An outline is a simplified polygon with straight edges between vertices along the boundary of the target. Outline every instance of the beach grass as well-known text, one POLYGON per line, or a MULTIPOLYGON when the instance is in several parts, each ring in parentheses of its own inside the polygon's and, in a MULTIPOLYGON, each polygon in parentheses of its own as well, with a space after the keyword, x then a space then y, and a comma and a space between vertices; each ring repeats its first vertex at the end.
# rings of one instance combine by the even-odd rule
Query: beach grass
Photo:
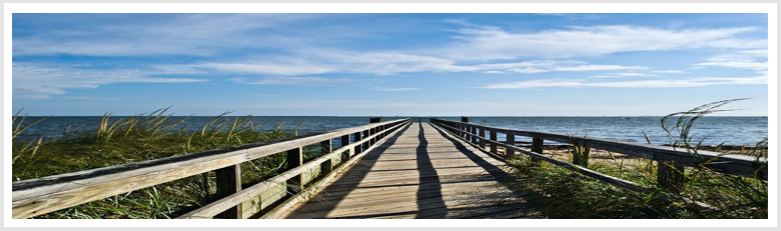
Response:
MULTIPOLYGON (((17 181, 136 162, 258 142, 293 137, 297 135, 297 131, 288 131, 281 129, 281 124, 271 130, 260 131, 258 124, 254 124, 254 116, 248 116, 227 118, 228 112, 214 117, 197 129, 187 129, 185 123, 190 117, 172 120, 172 114, 166 114, 170 108, 163 108, 147 114, 116 118, 110 113, 104 114, 95 130, 83 131, 76 129, 67 129, 62 137, 50 139, 39 138, 29 141, 13 141, 12 180, 17 181)), ((199 206, 212 201, 216 190, 215 177, 214 173, 204 173, 151 187, 107 198, 36 217, 68 219, 75 218, 173 218, 199 206)), ((286 158, 284 154, 280 154, 251 161, 242 164, 242 183, 247 184, 261 181, 274 175, 287 168, 286 158)), ((21 111, 13 117, 13 137, 38 124, 45 118, 24 125, 26 116, 22 116, 21 111)), ((304 155, 308 157, 321 155, 320 150, 315 148, 306 148, 304 155)))
MULTIPOLYGON (((13 181, 38 178, 46 176, 117 165, 263 141, 293 137, 298 133, 281 129, 282 123, 272 130, 260 131, 252 116, 238 117, 226 117, 230 112, 215 116, 197 129, 188 129, 184 127, 189 117, 173 120, 168 107, 150 113, 127 117, 114 118, 111 113, 104 114, 96 129, 90 131, 66 130, 62 138, 13 141, 13 181)), ((618 219, 622 218, 643 219, 711 219, 716 218, 731 219, 768 218, 768 181, 722 174, 704 167, 687 169, 683 172, 684 184, 672 198, 661 199, 656 195, 628 191, 545 162, 532 162, 530 158, 520 155, 507 162, 519 170, 518 177, 523 179, 525 187, 536 190, 548 198, 539 208, 545 217, 557 219, 618 219)), ((176 217, 215 200, 216 188, 215 173, 209 172, 64 209, 33 218, 84 219, 127 218, 140 219, 168 219, 176 217)), ((573 153, 577 153, 589 162, 582 163, 590 169, 662 191, 663 187, 656 180, 657 162, 606 151, 585 149, 575 145, 566 148, 546 146, 544 153, 551 157, 571 162, 573 153)), ((696 121, 704 115, 719 111, 715 109, 733 101, 720 101, 684 112, 670 114, 659 122, 670 135, 670 144, 694 154, 705 147, 689 135, 696 121)), ((287 169, 286 156, 282 153, 242 164, 242 183, 248 185, 262 181, 287 169)), ((727 149, 722 145, 711 147, 712 151, 723 151, 736 154, 767 158, 767 140, 761 140, 754 146, 727 149)), ((45 119, 24 123, 27 118, 20 112, 13 117, 13 138, 45 119)), ((304 146, 304 159, 310 159, 325 153, 316 145, 304 146)))
MULTIPOLYGON (((694 168, 686 168, 682 173, 683 184, 672 193, 670 198, 662 199, 657 195, 666 189, 657 179, 657 162, 641 158, 598 150, 592 150, 588 168, 601 173, 637 183, 646 187, 656 189, 656 193, 641 193, 625 190, 545 162, 533 162, 528 156, 519 156, 509 161, 510 165, 519 169, 518 177, 523 178, 528 187, 536 190, 549 198, 540 208, 545 216, 550 218, 607 219, 629 218, 634 219, 768 219, 768 181, 720 173, 705 167, 706 163, 694 168)), ((713 102, 684 112, 674 113, 664 117, 660 122, 671 138, 670 144, 695 156, 699 150, 707 149, 698 141, 689 135, 697 120, 705 115, 721 111, 716 108, 741 99, 713 102)), ((724 146, 706 147, 712 151, 724 151, 725 153, 768 158, 767 139, 763 139, 753 146, 745 146, 723 150, 724 146)), ((548 156, 562 160, 572 162, 573 153, 583 154, 584 152, 575 145, 565 150, 549 147, 544 151, 548 156)))

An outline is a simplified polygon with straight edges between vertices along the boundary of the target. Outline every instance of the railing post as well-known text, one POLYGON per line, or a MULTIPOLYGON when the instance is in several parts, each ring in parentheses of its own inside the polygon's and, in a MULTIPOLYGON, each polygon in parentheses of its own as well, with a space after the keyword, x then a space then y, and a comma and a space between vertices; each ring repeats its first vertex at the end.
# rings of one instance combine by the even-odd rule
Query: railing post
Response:
MULTIPOLYGON (((469 139, 469 135, 467 134, 469 129, 469 126, 467 125, 461 125, 460 127, 461 132, 460 134, 462 139, 463 137, 466 141, 467 140, 469 139)), ((467 117, 462 116, 461 118, 461 122, 467 123, 469 122, 469 118, 467 117)))
MULTIPOLYGON (((497 144, 492 142, 490 145, 490 152, 494 154, 498 154, 497 145, 497 144)), ((495 141, 497 141, 497 132, 492 130, 488 132, 490 133, 490 140, 495 141)))
MULTIPOLYGON (((506 141, 505 143, 509 145, 515 146, 515 138, 514 134, 510 133, 506 133, 506 141)), ((505 158, 510 159, 508 158, 512 158, 515 154, 515 153, 514 149, 509 148, 505 148, 505 158)))
MULTIPOLYGON (((382 122, 382 117, 372 117, 374 118, 370 118, 370 123, 378 123, 382 122)), ((380 127, 376 127, 371 129, 370 128, 370 132, 369 136, 376 134, 380 131, 380 127)), ((380 138, 380 136, 376 136, 369 141, 369 146, 373 146, 380 138)))
POLYGON ((683 174, 684 170, 684 166, 677 164, 673 161, 657 161, 657 180, 659 185, 664 191, 678 193, 683 186, 685 180, 685 176, 683 174))
POLYGON ((486 147, 485 132, 485 128, 480 128, 479 131, 479 136, 481 137, 479 142, 479 146, 483 149, 487 148, 486 147))
POLYGON ((471 134, 471 139, 472 143, 477 144, 478 140, 477 133, 477 127, 473 126, 472 126, 470 131, 472 135, 471 134))
MULTIPOLYGON (((332 152, 333 150, 332 143, 332 139, 327 139, 329 140, 322 141, 320 144, 321 149, 323 153, 322 154, 322 155, 326 155, 332 152)), ((331 171, 333 166, 331 159, 329 159, 321 164, 321 170, 323 173, 327 173, 331 171)))
MULTIPOLYGON (((357 132, 355 133, 354 134, 354 143, 359 143, 359 142, 362 138, 362 132, 357 132)), ((363 145, 361 144, 359 144, 355 146, 354 150, 355 150, 353 154, 357 154, 361 153, 363 149, 363 145)))
POLYGON ((369 130, 364 130, 366 131, 362 131, 362 140, 365 140, 367 141, 362 144, 363 147, 362 150, 367 150, 370 146, 370 140, 366 140, 366 138, 369 137, 369 130))
MULTIPOLYGON (((241 191, 242 187, 241 182, 241 165, 237 164, 216 170, 216 184, 217 188, 216 197, 219 198, 223 198, 231 195, 237 192, 241 191)), ((216 216, 224 219, 242 219, 242 205, 240 204, 227 210, 216 216)))
MULTIPOLYGON (((287 160, 288 164, 287 169, 290 169, 301 166, 303 163, 303 150, 301 146, 297 148, 293 149, 287 151, 287 160)), ((303 182, 303 174, 298 174, 300 175, 290 178, 287 182, 287 190, 290 195, 295 195, 304 188, 303 182)))
MULTIPOLYGON (((531 151, 539 154, 543 154, 543 145, 544 141, 542 138, 538 137, 534 137, 533 136, 532 141, 531 151)), ((533 158, 532 157, 532 162, 539 162, 540 160, 533 158)))

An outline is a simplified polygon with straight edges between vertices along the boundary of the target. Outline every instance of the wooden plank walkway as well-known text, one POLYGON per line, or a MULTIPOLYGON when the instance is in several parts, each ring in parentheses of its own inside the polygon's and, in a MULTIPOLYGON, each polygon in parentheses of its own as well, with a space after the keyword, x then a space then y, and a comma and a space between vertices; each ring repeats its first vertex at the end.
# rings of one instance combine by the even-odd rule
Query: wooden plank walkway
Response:
POLYGON ((332 182, 318 195, 294 209, 283 217, 288 218, 422 218, 426 219, 443 218, 540 218, 534 210, 533 206, 541 201, 542 197, 527 189, 523 188, 522 184, 507 175, 512 169, 460 140, 448 135, 426 123, 413 123, 366 155, 340 177, 332 182))

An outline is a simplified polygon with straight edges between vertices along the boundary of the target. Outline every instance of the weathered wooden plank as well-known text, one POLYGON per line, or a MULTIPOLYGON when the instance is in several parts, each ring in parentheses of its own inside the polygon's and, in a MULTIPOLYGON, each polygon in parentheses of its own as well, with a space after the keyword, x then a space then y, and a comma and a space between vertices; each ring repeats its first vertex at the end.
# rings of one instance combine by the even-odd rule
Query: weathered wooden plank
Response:
POLYGON ((346 175, 330 184, 322 193, 290 214, 287 218, 318 218, 327 217, 360 218, 364 216, 372 216, 360 211, 383 209, 395 206, 413 212, 421 206, 440 207, 445 204, 465 199, 485 198, 498 192, 512 193, 514 192, 501 183, 512 178, 497 177, 497 174, 505 174, 512 170, 508 167, 502 167, 503 164, 479 152, 470 153, 471 157, 454 147, 451 140, 444 138, 432 126, 414 125, 398 138, 393 146, 381 153, 364 156, 358 163, 366 163, 361 166, 354 166, 346 175), (482 166, 478 166, 475 158, 479 158, 481 162, 495 163, 500 165, 495 169, 487 170, 482 166), (431 146, 446 148, 441 152, 431 152, 431 146), (426 139, 425 145, 421 147, 420 138, 426 139), (350 216, 338 216, 334 214, 347 214, 350 216), (424 128, 425 132, 420 131, 417 127, 424 128))
MULTIPOLYGON (((349 160, 343 165, 342 165, 336 170, 330 173, 314 184, 307 190, 294 196, 286 201, 281 205, 264 214, 261 218, 266 219, 273 219, 283 217, 291 211, 299 206, 320 192, 326 184, 335 178, 347 169, 354 163, 369 152, 378 147, 378 144, 367 149, 362 153, 356 154, 355 157, 349 160)), ((409 125, 406 123, 402 123, 393 128, 394 131, 384 138, 379 140, 378 142, 382 143, 386 141, 399 131, 401 127, 409 125)), ((360 145, 358 142, 356 145, 360 145)))

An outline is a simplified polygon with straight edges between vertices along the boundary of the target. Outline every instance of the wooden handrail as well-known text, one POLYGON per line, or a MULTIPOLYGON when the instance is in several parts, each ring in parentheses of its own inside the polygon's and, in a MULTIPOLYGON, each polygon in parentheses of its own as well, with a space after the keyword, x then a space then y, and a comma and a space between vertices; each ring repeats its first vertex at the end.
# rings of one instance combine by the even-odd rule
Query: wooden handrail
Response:
MULTIPOLYGON (((27 218, 112 196, 152 186, 206 172, 213 171, 294 149, 341 137, 364 132, 371 131, 375 135, 366 139, 361 139, 351 147, 355 147, 374 139, 374 136, 387 136, 391 131, 409 123, 409 119, 400 119, 391 121, 375 123, 300 137, 271 141, 254 143, 235 147, 212 150, 189 154, 128 164, 88 170, 15 182, 12 185, 12 218, 27 218)), ((296 171, 302 168, 295 168, 289 171, 296 171)), ((341 148, 330 153, 337 153, 341 148)))
POLYGON ((677 165, 693 167, 705 166, 716 171, 728 174, 755 178, 767 181, 768 172, 766 159, 762 157, 756 157, 725 154, 716 152, 697 150, 691 153, 679 148, 621 141, 597 138, 577 137, 560 134, 520 130, 501 128, 482 125, 466 122, 462 122, 432 118, 431 121, 436 124, 446 125, 460 134, 481 139, 491 140, 474 133, 470 132, 472 128, 483 129, 488 131, 515 135, 570 144, 574 143, 583 146, 639 157, 656 161, 673 162, 677 165))
MULTIPOLYGON (((251 187, 212 203, 197 209, 177 218, 180 219, 205 218, 212 217, 229 208, 243 202, 250 197, 266 191, 272 187, 286 184, 286 181, 302 173, 308 169, 319 165, 344 152, 352 149, 382 135, 378 133, 365 138, 363 141, 343 146, 326 155, 317 158, 301 166, 296 167, 251 187)), ((388 130, 394 130, 406 125, 406 123, 401 123, 393 126, 388 130)))

